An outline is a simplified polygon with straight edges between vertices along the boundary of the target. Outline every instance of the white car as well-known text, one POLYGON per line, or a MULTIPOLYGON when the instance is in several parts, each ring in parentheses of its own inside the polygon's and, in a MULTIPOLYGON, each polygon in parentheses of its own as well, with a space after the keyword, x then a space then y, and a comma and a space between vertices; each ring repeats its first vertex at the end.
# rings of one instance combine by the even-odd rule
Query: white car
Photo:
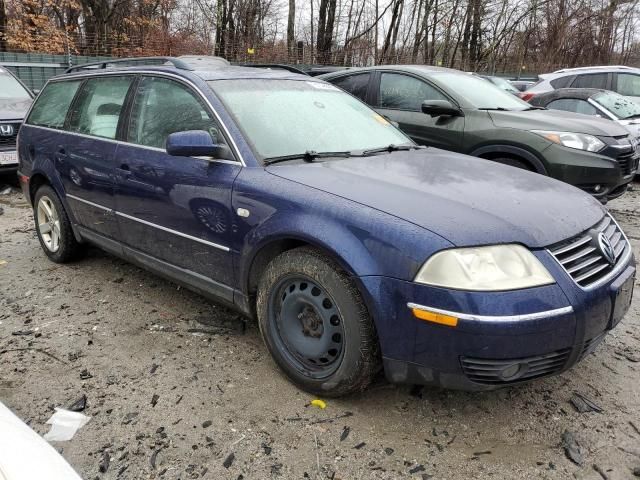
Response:
POLYGON ((569 68, 546 74, 539 75, 539 81, 520 95, 524 101, 529 101, 535 96, 542 93, 562 88, 595 88, 613 91, 640 103, 640 69, 626 66, 595 66, 591 67, 569 68))
POLYGON ((5 406, 0 402, 0 480, 83 480, 79 476, 57 451, 38 434, 32 430, 5 406))

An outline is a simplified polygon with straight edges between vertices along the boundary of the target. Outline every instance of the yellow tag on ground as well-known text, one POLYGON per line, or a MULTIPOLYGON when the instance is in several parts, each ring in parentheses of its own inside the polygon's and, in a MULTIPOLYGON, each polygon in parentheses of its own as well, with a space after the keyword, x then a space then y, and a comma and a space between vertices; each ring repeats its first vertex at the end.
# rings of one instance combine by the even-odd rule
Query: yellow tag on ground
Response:
POLYGON ((310 402, 310 405, 314 406, 321 409, 325 409, 326 407, 326 403, 323 401, 319 399, 315 399, 310 402))

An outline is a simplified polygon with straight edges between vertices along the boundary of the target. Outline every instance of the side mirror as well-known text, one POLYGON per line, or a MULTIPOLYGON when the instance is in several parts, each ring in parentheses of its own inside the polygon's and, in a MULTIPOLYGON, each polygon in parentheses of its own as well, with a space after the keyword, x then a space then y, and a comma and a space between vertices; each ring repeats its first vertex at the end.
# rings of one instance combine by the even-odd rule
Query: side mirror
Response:
POLYGON ((459 108, 452 105, 449 101, 443 100, 427 100, 422 103, 422 112, 431 116, 431 117, 450 116, 463 116, 462 112, 459 108))
POLYGON ((206 131, 202 130, 191 130, 189 131, 175 132, 168 136, 166 142, 166 150, 169 155, 176 156, 206 156, 220 158, 226 158, 228 149, 225 145, 218 144, 214 144, 210 134, 206 131))

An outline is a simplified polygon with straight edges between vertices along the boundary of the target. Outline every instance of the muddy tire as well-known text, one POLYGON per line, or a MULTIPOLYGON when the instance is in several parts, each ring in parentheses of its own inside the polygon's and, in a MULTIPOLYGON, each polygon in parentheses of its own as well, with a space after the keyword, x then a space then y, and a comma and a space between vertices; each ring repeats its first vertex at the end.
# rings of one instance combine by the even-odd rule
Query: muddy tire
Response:
POLYGON ((63 205, 55 191, 48 185, 42 185, 36 192, 33 205, 36 232, 42 248, 46 255, 53 261, 57 263, 66 263, 79 257, 84 250, 83 245, 78 243, 73 233, 71 224, 63 205))
POLYGON ((351 278, 334 262, 313 248, 303 247, 282 253, 269 263, 258 285, 257 310, 260 330, 265 343, 275 361, 293 383, 302 389, 319 396, 336 397, 364 390, 369 384, 380 368, 380 354, 375 328, 359 291, 351 278))

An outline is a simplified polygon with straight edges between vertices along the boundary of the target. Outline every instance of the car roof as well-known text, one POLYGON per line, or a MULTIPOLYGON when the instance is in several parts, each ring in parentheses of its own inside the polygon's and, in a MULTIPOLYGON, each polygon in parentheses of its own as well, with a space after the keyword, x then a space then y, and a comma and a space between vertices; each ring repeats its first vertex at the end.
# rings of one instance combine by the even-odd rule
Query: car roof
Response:
POLYGON ((592 97, 598 93, 606 92, 607 90, 603 89, 591 88, 560 88, 548 92, 542 93, 538 96, 544 97, 565 98, 570 98, 587 99, 592 97))
POLYGON ((382 71, 386 70, 393 71, 400 71, 417 74, 442 73, 448 72, 463 75, 469 75, 471 74, 454 69, 449 68, 425 65, 379 65, 377 66, 352 68, 329 73, 319 76, 319 78, 331 78, 351 73, 373 71, 382 71))
POLYGON ((578 67, 562 69, 557 70, 552 73, 586 73, 604 71, 640 71, 640 69, 632 67, 621 65, 604 65, 602 66, 596 66, 578 67))

